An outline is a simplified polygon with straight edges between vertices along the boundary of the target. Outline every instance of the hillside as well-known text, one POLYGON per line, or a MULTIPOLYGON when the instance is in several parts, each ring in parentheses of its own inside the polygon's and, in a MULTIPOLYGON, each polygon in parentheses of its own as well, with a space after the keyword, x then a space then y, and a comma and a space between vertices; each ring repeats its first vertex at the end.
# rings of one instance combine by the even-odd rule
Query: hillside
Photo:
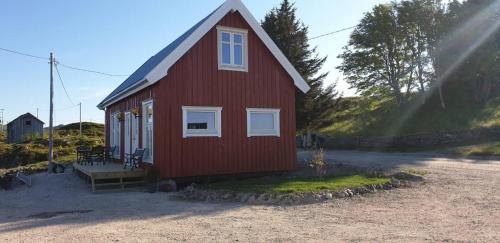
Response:
POLYGON ((437 100, 429 100, 424 104, 418 104, 415 100, 411 101, 404 107, 398 107, 393 99, 385 98, 380 99, 355 97, 353 98, 346 98, 341 102, 339 111, 332 115, 333 125, 320 130, 321 133, 333 136, 393 136, 432 133, 438 132, 455 131, 486 127, 495 127, 500 126, 500 96, 491 100, 483 106, 475 105, 474 102, 467 100, 466 95, 457 95, 454 100, 449 101, 446 109, 441 109, 437 100))
MULTIPOLYGON (((54 158, 57 163, 68 163, 76 160, 76 147, 81 145, 96 146, 104 146, 104 127, 102 124, 90 123, 83 123, 82 136, 79 136, 79 123, 74 123, 55 128, 54 139, 54 158)), ((48 140, 46 132, 43 138, 27 138, 22 143, 14 144, 6 144, 5 139, 5 133, 0 133, 0 170, 22 166, 25 168, 30 168, 34 170, 46 167, 47 163, 48 145, 48 140)))

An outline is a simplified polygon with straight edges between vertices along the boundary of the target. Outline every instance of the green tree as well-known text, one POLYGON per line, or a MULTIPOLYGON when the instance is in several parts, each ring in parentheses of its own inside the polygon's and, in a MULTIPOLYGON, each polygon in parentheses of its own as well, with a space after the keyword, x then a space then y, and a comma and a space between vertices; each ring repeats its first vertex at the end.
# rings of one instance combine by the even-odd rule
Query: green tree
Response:
POLYGON ((414 83, 411 77, 413 70, 410 44, 407 35, 405 28, 399 21, 396 2, 391 4, 384 4, 375 6, 372 12, 366 13, 360 24, 355 29, 351 36, 350 40, 344 51, 339 57, 343 59, 342 64, 338 67, 345 75, 348 83, 359 91, 364 95, 392 95, 400 106, 405 103, 411 91, 414 87, 414 83))
POLYGON ((302 132, 315 130, 315 129, 329 125, 331 121, 330 117, 336 104, 336 99, 339 95, 335 88, 335 83, 327 87, 323 87, 323 83, 328 74, 319 72, 326 60, 326 57, 320 58, 316 52, 316 48, 311 48, 308 42, 308 29, 296 16, 296 9, 293 4, 287 0, 283 0, 279 8, 273 8, 265 17, 261 24, 269 35, 310 86, 311 90, 304 95, 301 91, 297 91, 296 100, 297 122, 297 129, 302 132))

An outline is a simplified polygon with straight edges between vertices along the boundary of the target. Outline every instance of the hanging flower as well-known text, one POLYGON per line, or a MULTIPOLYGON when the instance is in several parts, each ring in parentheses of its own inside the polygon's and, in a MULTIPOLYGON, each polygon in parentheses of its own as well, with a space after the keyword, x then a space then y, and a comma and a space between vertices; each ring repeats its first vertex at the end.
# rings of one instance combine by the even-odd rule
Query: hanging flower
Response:
POLYGON ((122 112, 121 111, 118 115, 118 120, 120 121, 124 121, 124 113, 122 112))
POLYGON ((140 115, 140 110, 138 108, 134 108, 131 110, 132 114, 136 117, 139 117, 140 115))

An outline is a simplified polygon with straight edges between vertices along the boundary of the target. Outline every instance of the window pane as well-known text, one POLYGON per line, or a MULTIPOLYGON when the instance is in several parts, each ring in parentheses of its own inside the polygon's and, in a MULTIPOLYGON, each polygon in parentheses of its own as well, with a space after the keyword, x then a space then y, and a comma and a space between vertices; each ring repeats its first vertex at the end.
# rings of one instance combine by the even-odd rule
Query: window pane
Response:
POLYGON ((231 64, 231 57, 230 48, 230 44, 222 44, 222 64, 231 64))
POLYGON ((234 64, 237 65, 243 65, 243 59, 242 46, 240 45, 235 45, 234 48, 234 64))
POLYGON ((274 129, 274 117, 273 113, 251 113, 250 116, 251 125, 251 129, 274 129))
POLYGON ((148 123, 152 123, 153 121, 153 109, 152 105, 147 105, 147 114, 146 118, 147 116, 147 121, 148 123))
POLYGON ((222 41, 225 42, 230 42, 230 34, 226 32, 222 32, 222 41))
POLYGON ((242 42, 242 35, 238 34, 234 34, 234 43, 239 44, 243 43, 242 42))
POLYGON ((188 111, 187 114, 187 129, 200 130, 215 129, 215 112, 200 112, 188 111))

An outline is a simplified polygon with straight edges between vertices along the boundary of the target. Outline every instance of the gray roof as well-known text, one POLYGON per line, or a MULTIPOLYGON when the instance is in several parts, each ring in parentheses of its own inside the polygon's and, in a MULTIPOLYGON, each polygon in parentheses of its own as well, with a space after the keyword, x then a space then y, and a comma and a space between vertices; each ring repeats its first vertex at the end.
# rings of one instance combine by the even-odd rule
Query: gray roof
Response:
POLYGON ((221 7, 219 7, 207 16, 197 23, 187 31, 155 55, 150 58, 142 65, 131 75, 121 84, 114 90, 102 101, 99 103, 98 107, 102 105, 102 104, 121 92, 140 83, 141 81, 145 80, 145 76, 157 66, 160 62, 166 58, 197 29, 215 12, 221 7))
POLYGON ((45 123, 32 114, 28 112, 28 113, 23 114, 9 122, 7 125, 17 120, 28 116, 35 119, 36 120, 43 124, 45 123))

